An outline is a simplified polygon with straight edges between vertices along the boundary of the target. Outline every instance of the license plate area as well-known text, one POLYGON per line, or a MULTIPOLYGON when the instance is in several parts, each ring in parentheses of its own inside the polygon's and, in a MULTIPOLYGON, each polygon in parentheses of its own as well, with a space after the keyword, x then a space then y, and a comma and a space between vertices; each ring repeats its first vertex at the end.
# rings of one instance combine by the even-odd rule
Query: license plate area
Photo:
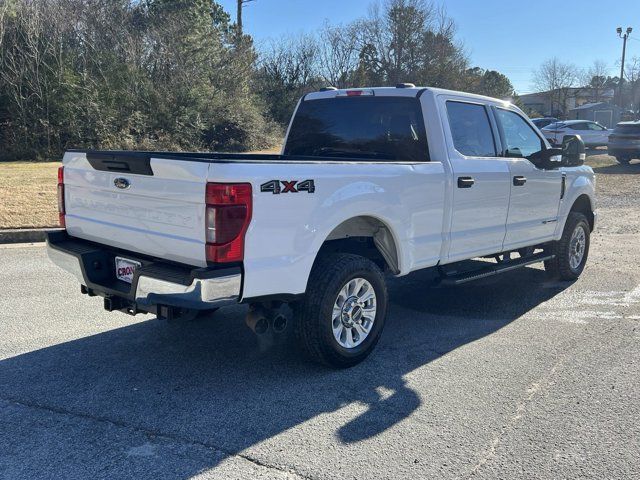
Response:
POLYGON ((141 267, 141 263, 139 262, 122 257, 115 257, 115 270, 116 278, 131 285, 136 269, 141 267))

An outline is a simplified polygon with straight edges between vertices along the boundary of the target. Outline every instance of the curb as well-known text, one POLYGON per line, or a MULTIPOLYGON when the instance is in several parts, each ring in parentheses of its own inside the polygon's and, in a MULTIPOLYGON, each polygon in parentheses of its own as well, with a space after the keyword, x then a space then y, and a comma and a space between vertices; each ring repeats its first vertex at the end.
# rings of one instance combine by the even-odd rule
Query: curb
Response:
POLYGON ((59 228, 42 228, 38 229, 14 229, 0 230, 0 244, 25 243, 44 242, 46 238, 46 234, 49 232, 53 232, 63 230, 59 228))

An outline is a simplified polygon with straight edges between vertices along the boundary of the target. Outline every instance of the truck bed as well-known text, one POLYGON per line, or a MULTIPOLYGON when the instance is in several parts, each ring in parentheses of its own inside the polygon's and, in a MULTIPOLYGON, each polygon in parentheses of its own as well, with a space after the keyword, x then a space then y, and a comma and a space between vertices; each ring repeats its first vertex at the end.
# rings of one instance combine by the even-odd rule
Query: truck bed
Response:
POLYGON ((297 156, 273 154, 226 153, 212 152, 179 152, 145 151, 116 151, 71 149, 67 152, 85 154, 88 161, 95 170, 148 175, 153 175, 150 165, 151 158, 176 160, 181 161, 215 163, 294 163, 298 162, 311 163, 378 162, 391 163, 412 163, 410 162, 400 162, 383 159, 339 156, 297 156))

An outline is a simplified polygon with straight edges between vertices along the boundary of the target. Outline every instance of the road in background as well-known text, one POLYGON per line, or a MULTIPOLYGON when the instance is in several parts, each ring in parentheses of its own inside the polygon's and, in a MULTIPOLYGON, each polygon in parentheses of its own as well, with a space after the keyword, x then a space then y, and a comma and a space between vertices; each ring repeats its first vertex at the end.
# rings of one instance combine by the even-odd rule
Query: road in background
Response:
POLYGON ((640 165, 599 167, 598 171, 600 218, 586 270, 577 283, 549 282, 540 268, 528 268, 457 288, 428 288, 429 275, 419 273, 390 282, 391 306, 386 332, 372 357, 354 369, 333 371, 305 363, 285 340, 260 345, 244 325, 245 306, 228 308, 200 321, 177 326, 146 316, 133 317, 101 311, 101 300, 80 295, 78 282, 48 262, 43 246, 0 246, 0 478, 390 478, 640 478, 640 208, 640 165))

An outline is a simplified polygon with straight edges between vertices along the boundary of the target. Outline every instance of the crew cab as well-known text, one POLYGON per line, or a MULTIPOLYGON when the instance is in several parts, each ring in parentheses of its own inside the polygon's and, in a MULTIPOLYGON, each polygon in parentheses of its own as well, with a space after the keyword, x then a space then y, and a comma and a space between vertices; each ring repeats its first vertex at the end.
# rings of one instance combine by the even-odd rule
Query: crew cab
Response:
POLYGON ((65 153, 58 181, 60 221, 65 230, 48 235, 48 254, 53 261, 77 277, 83 294, 104 297, 104 308, 131 313, 146 312, 171 320, 188 318, 199 312, 239 303, 249 304, 248 325, 258 333, 293 329, 300 346, 312 359, 341 368, 360 363, 375 347, 385 325, 388 303, 387 278, 431 268, 441 285, 455 285, 542 261, 552 277, 573 281, 583 272, 596 219, 593 170, 584 164, 584 145, 578 136, 566 138, 562 149, 552 147, 519 108, 505 101, 464 93, 402 84, 395 88, 326 89, 303 96, 296 108, 280 155, 69 150, 65 153))

